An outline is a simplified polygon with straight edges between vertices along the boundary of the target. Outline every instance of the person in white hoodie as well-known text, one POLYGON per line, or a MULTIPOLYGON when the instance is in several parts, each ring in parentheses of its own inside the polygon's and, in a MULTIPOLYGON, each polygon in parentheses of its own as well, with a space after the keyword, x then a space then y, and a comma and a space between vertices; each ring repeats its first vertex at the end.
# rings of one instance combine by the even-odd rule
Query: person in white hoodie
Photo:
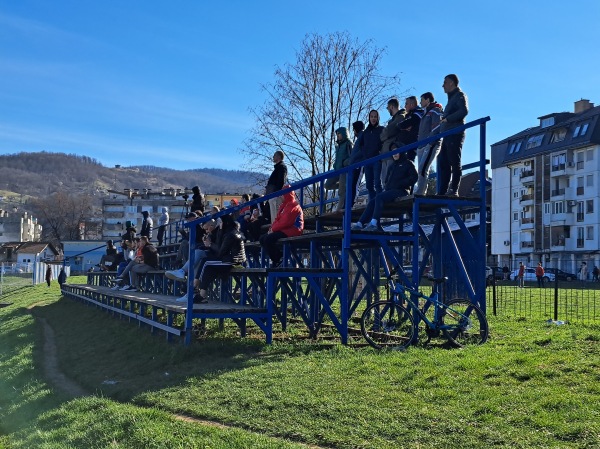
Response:
POLYGON ((157 238, 159 247, 160 246, 162 246, 164 239, 164 235, 166 226, 169 222, 169 217, 168 208, 166 207, 162 207, 162 210, 161 208, 162 213, 158 221, 158 233, 157 238))

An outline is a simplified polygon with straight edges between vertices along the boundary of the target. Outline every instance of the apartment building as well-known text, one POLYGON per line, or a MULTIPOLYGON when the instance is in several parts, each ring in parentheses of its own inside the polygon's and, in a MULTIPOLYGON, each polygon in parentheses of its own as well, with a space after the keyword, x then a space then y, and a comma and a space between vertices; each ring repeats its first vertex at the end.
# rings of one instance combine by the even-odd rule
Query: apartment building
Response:
POLYGON ((37 219, 31 216, 26 212, 17 212, 9 213, 8 211, 0 209, 0 243, 5 242, 36 242, 41 240, 42 226, 38 224, 37 219))
POLYGON ((497 258, 498 265, 516 267, 520 261, 530 266, 541 261, 545 266, 557 268, 574 273, 584 260, 589 266, 600 265, 600 204, 599 200, 600 182, 600 107, 583 99, 574 103, 574 112, 553 113, 538 117, 540 125, 526 129, 491 146, 491 163, 493 183, 492 194, 492 228, 491 251, 497 258))

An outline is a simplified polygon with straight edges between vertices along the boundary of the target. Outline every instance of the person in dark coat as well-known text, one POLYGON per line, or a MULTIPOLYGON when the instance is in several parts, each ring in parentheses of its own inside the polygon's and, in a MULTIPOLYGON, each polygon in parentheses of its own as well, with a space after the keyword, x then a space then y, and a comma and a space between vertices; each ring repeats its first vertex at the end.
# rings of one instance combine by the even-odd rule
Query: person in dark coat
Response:
MULTIPOLYGON (((360 150, 364 159, 369 159, 378 155, 382 148, 381 134, 384 128, 379 123, 379 114, 377 110, 371 110, 369 114, 369 123, 366 129, 358 137, 356 143, 360 150)), ((368 193, 369 200, 373 199, 376 195, 382 192, 381 171, 381 160, 376 163, 364 166, 365 183, 368 193)))
MULTIPOLYGON (((287 184, 287 175, 288 177, 287 167, 284 162, 285 155, 283 151, 279 150, 274 152, 273 158, 274 168, 267 182, 265 189, 265 194, 270 194, 282 189, 285 184, 287 184)), ((282 197, 281 196, 269 199, 270 213, 271 221, 275 219, 278 209, 282 202, 282 197)))
POLYGON ((388 170, 385 186, 385 190, 369 202, 359 221, 351 226, 351 230, 380 231, 379 223, 382 213, 384 204, 391 202, 400 197, 411 194, 411 190, 418 178, 418 174, 413 160, 409 158, 412 152, 411 151, 408 158, 406 153, 394 154, 393 159, 394 161, 388 170), (365 228, 365 225, 370 219, 370 223, 365 228))
POLYGON ((204 196, 200 190, 198 185, 191 188, 193 193, 192 202, 190 206, 190 211, 192 212, 201 211, 204 215, 205 209, 205 205, 204 196))
POLYGON ((67 277, 64 267, 62 267, 58 276, 58 282, 61 288, 62 288, 65 283, 66 283, 67 277))
POLYGON ((50 287, 51 285, 52 274, 52 270, 50 265, 47 265, 46 273, 45 275, 45 279, 47 283, 47 286, 50 287))
POLYGON ((153 221, 151 217, 149 216, 149 212, 147 211, 142 211, 143 219, 140 234, 140 236, 144 236, 148 238, 148 240, 151 240, 152 236, 153 228, 153 221))
POLYGON ((222 231, 223 235, 216 257, 204 258, 194 281, 195 288, 199 288, 198 292, 194 297, 194 302, 199 303, 207 303, 207 290, 211 283, 218 277, 228 274, 231 269, 234 265, 244 265, 246 262, 246 258, 243 238, 239 230, 239 223, 230 215, 226 215, 222 217, 222 231))

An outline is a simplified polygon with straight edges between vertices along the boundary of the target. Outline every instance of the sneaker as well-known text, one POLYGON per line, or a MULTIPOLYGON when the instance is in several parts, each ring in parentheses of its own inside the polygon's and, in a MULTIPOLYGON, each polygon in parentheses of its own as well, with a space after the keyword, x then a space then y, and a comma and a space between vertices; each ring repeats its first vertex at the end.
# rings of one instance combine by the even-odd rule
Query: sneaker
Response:
POLYGON ((204 304, 208 303, 208 299, 205 297, 203 297, 198 293, 194 295, 193 302, 196 304, 204 304))
POLYGON ((123 287, 122 286, 120 283, 116 283, 112 288, 111 286, 111 290, 119 290, 123 287))
POLYGON ((128 285, 125 286, 119 289, 121 291, 128 291, 135 290, 135 287, 128 285))
POLYGON ((188 301, 188 296, 186 293, 185 295, 181 297, 176 299, 175 301, 178 302, 183 303, 183 302, 187 303, 188 301))
POLYGON ((379 232, 380 230, 378 226, 370 224, 363 228, 364 231, 371 232, 379 232))
POLYGON ((362 223, 358 222, 357 223, 353 223, 350 228, 352 230, 362 230, 364 229, 362 223))
POLYGON ((445 196, 451 196, 456 197, 458 196, 458 192, 453 190, 453 189, 450 188, 446 191, 445 196))
POLYGON ((187 274, 183 269, 167 271, 166 270, 165 275, 168 279, 169 279, 182 282, 186 280, 187 274))

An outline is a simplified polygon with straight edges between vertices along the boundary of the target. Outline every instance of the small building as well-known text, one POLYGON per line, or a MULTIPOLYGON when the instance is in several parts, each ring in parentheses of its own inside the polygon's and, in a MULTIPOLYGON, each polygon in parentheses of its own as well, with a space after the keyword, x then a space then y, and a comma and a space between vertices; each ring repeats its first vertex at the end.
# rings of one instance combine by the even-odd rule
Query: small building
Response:
POLYGON ((73 241, 63 241, 63 254, 66 261, 66 265, 70 267, 71 273, 84 273, 99 263, 101 258, 106 252, 106 242, 99 240, 75 240, 73 241))

